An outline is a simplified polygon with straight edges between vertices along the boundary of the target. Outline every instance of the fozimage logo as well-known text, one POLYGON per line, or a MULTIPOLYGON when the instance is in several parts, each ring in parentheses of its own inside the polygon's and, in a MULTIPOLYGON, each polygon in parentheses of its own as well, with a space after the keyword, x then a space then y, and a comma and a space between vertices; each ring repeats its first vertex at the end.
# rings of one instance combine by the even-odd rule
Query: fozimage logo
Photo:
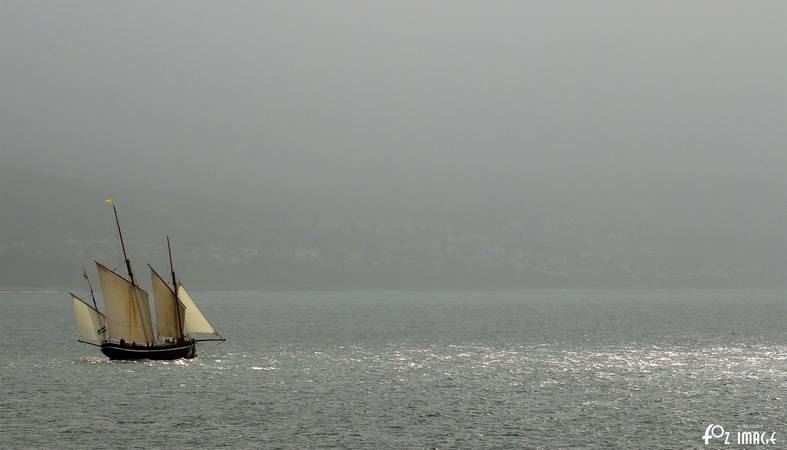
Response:
POLYGON ((760 425, 752 426, 742 426, 747 431, 737 431, 733 432, 725 430, 723 426, 718 424, 709 424, 706 429, 702 438, 706 446, 710 443, 728 445, 732 444, 737 445, 776 445, 775 431, 764 431, 760 425))

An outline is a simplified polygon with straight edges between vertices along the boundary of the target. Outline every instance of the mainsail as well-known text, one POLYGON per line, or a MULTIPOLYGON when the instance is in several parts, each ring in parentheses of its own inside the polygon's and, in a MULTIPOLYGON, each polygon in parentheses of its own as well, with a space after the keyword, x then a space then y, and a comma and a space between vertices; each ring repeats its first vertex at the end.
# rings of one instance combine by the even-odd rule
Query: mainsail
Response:
POLYGON ((131 343, 141 343, 154 344, 155 336, 153 331, 148 297, 147 293, 110 269, 97 262, 99 277, 101 283, 107 319, 107 328, 110 336, 117 339, 121 339, 131 343))
POLYGON ((157 273, 151 268, 151 277, 156 306, 156 327, 159 336, 166 336, 179 338, 183 336, 183 323, 186 311, 184 305, 178 301, 175 293, 157 273))
POLYGON ((72 293, 71 296, 78 329, 81 336, 92 341, 98 341, 102 340, 102 336, 105 331, 105 316, 94 308, 72 293))
POLYGON ((215 335, 219 335, 218 333, 207 320, 197 307, 182 284, 178 283, 178 290, 177 294, 178 298, 183 304, 185 307, 184 334, 193 333, 202 333, 215 335))

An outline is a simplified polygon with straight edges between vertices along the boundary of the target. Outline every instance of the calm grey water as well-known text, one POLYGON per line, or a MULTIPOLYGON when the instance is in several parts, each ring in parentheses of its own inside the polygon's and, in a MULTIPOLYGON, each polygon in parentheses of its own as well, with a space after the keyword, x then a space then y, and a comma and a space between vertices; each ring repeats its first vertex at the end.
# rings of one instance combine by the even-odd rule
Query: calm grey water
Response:
POLYGON ((787 385, 787 303, 783 291, 565 291, 197 292, 192 296, 229 342, 201 345, 197 359, 173 362, 108 362, 95 348, 78 343, 66 292, 0 292, 0 447, 29 448, 145 447, 149 448, 390 447, 500 447, 658 448, 703 447, 702 435, 710 422, 730 430, 754 429, 775 431, 779 447, 787 446, 787 425, 784 408, 787 385))

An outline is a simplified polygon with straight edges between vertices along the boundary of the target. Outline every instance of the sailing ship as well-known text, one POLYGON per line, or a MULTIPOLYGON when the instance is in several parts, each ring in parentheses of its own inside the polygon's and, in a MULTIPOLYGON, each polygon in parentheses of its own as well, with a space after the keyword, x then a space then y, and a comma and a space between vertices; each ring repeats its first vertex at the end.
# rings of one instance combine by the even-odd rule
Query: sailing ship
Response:
POLYGON ((172 287, 149 265, 153 292, 155 300, 155 331, 153 324, 148 293, 137 284, 126 250, 114 202, 109 198, 106 202, 112 204, 128 276, 124 277, 100 262, 96 261, 105 311, 101 312, 98 308, 93 289, 85 270, 83 275, 87 279, 92 299, 92 305, 70 292, 77 325, 80 335, 87 340, 78 341, 99 347, 102 353, 112 360, 129 360, 144 359, 167 360, 196 357, 196 342, 225 340, 208 321, 198 308, 185 288, 178 280, 175 274, 169 237, 167 239, 172 287), (212 338, 195 338, 196 333, 216 336, 212 338))

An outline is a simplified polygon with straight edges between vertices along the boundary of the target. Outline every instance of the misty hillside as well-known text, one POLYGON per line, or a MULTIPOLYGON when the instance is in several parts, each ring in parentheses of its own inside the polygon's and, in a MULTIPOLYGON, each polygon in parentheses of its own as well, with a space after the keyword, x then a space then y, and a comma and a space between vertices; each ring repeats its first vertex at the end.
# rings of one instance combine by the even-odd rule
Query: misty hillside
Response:
POLYGON ((387 2, 360 7, 323 2, 254 2, 234 7, 212 2, 185 8, 169 1, 152 8, 139 2, 85 4, 12 2, 2 7, 0 53, 0 141, 0 287, 79 285, 81 268, 97 257, 114 266, 121 262, 111 211, 102 201, 109 194, 116 199, 131 255, 139 272, 149 262, 165 270, 164 235, 172 234, 177 268, 189 284, 202 288, 321 288, 758 287, 787 286, 787 205, 785 201, 787 74, 783 1, 753 5, 684 3, 677 10, 660 4, 512 2, 491 7, 485 3, 387 2))
POLYGON ((423 199, 416 195, 402 205, 366 202, 346 192, 347 204, 330 207, 320 193, 291 190, 286 194, 239 189, 231 200, 113 186, 30 170, 21 164, 0 167, 0 287, 81 286, 80 269, 98 259, 116 268, 122 261, 110 207, 103 202, 104 196, 113 195, 119 208, 128 248, 137 272, 144 272, 146 262, 166 270, 165 233, 172 235, 177 267, 185 282, 200 288, 451 288, 594 287, 655 287, 779 286, 784 284, 784 247, 769 244, 778 242, 779 230, 763 229, 743 241, 738 228, 747 224, 729 219, 713 229, 696 225, 688 209, 680 222, 659 220, 657 208, 653 217, 630 217, 623 202, 619 211, 585 210, 563 194, 554 192, 547 203, 523 194, 518 205, 509 197, 510 204, 485 204, 485 198, 447 196, 445 203, 434 202, 434 191, 423 199))

